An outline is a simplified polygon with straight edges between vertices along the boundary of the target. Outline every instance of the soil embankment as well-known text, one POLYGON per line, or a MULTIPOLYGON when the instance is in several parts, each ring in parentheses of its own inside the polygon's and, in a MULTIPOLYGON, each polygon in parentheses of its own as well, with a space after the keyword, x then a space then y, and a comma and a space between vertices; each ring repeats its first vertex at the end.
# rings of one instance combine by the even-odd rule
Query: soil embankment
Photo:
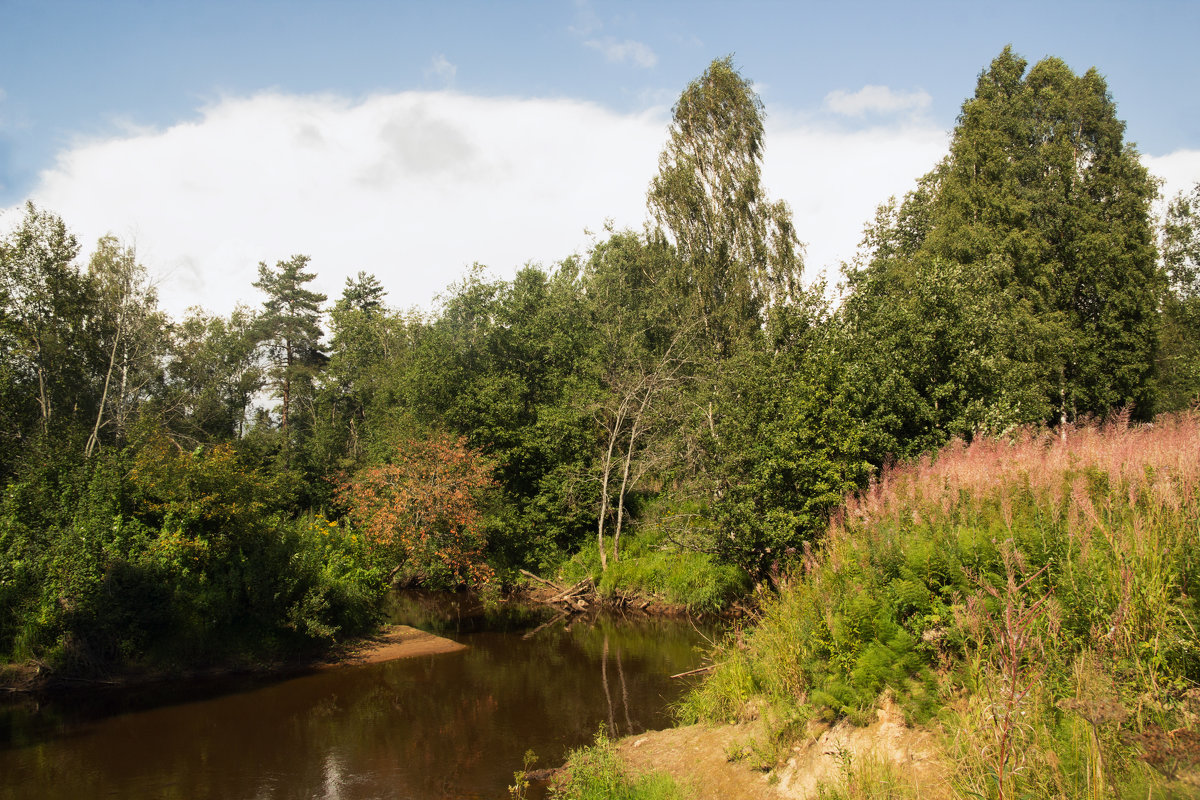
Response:
POLYGON ((871 758, 890 763, 909 781, 920 788, 920 796, 936 800, 950 796, 934 732, 906 726, 898 709, 886 703, 872 724, 858 728, 843 720, 833 727, 814 725, 807 740, 795 745, 782 764, 773 764, 769 772, 763 768, 761 753, 772 751, 765 737, 767 728, 761 721, 731 725, 695 725, 650 732, 626 738, 617 747, 622 758, 634 773, 656 771, 668 773, 699 800, 813 800, 821 796, 821 787, 837 786, 847 766, 871 758))

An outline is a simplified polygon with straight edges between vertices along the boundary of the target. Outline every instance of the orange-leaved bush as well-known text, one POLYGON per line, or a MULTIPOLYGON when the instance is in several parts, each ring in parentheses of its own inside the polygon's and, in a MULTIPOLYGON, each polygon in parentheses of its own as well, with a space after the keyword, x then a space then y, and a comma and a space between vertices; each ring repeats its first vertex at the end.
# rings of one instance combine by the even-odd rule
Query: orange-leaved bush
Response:
POLYGON ((389 462, 361 469, 339 487, 338 499, 347 509, 349 517, 375 549, 396 561, 390 577, 402 572, 408 580, 428 584, 486 583, 494 573, 484 562, 486 539, 479 502, 484 493, 495 486, 490 463, 479 453, 467 446, 465 438, 434 432, 423 438, 403 438, 398 442, 389 462))

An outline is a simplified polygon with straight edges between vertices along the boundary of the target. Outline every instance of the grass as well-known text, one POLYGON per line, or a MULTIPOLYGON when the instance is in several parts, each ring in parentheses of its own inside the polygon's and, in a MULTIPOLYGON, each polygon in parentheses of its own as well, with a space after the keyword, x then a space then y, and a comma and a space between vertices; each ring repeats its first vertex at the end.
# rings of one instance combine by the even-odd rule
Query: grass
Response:
POLYGON ((593 746, 573 751, 569 757, 562 777, 552 795, 557 800, 684 800, 685 794, 669 776, 661 773, 633 776, 626 771, 611 740, 601 730, 593 746))
MULTIPOLYGON (((731 639, 713 659, 721 665, 678 709, 683 721, 736 719, 754 705, 769 708, 772 720, 849 719, 865 723, 881 692, 891 690, 911 722, 938 725, 945 731, 954 790, 969 797, 1171 797, 1179 775, 1195 775, 1198 744, 1179 732, 1196 731, 1200 709, 1200 418, 1186 414, 1160 418, 1153 426, 1129 427, 1121 419, 1105 426, 1072 428, 1060 436, 1029 430, 1012 437, 953 444, 934 456, 890 469, 837 513, 819 550, 807 551, 785 590, 767 605, 757 626, 731 639)), ((785 735, 799 725, 779 725, 785 735)))

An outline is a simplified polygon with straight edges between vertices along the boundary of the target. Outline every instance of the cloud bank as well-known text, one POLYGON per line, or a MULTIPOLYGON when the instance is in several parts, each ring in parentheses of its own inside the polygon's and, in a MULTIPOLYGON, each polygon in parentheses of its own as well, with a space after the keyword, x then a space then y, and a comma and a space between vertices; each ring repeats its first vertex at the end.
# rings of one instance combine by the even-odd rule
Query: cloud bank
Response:
MULTIPOLYGON (((83 141, 61 153, 54 166, 42 173, 31 200, 62 216, 87 249, 108 231, 137 246, 140 259, 157 278, 162 306, 176 316, 194 303, 225 314, 239 301, 257 306, 256 267, 298 254, 311 255, 319 290, 336 299, 347 277, 363 269, 379 276, 394 307, 426 307, 475 261, 505 278, 529 260, 548 266, 575 252, 583 252, 606 220, 639 230, 645 218, 645 194, 667 135, 668 111, 664 108, 622 115, 597 105, 569 100, 483 98, 445 91, 389 94, 360 99, 268 93, 228 98, 202 109, 195 120, 159 130, 132 130, 105 140, 83 141)), ((850 131, 774 112, 768 115, 764 181, 770 196, 791 204, 811 278, 853 256, 864 225, 888 196, 902 194, 946 152, 946 132, 916 121, 850 131)), ((1200 179, 1200 151, 1146 159, 1151 170, 1181 189, 1200 179)), ((17 206, 0 214, 0 230, 14 226, 22 213, 17 206)))

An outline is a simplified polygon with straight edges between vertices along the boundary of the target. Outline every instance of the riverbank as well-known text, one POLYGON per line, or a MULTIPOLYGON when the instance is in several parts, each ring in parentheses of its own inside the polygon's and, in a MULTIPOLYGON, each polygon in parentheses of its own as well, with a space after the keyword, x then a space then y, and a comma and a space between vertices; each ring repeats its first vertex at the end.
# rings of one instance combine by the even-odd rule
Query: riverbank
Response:
MULTIPOLYGON (((798 740, 782 746, 765 719, 725 724, 695 724, 641 733, 613 742, 602 740, 597 745, 630 785, 645 785, 657 775, 660 784, 665 775, 682 795, 693 800, 814 800, 818 798, 854 798, 863 796, 855 790, 866 786, 886 797, 898 796, 942 800, 952 797, 938 734, 933 728, 906 725, 902 712, 892 701, 886 699, 869 725, 858 727, 845 720, 833 725, 812 722, 798 740)), ((561 782, 575 778, 570 764, 551 779, 561 782)))
POLYGON ((92 687, 131 687, 177 680, 198 680, 242 674, 257 675, 286 675, 356 666, 458 651, 466 647, 452 640, 405 625, 385 625, 378 633, 339 644, 329 651, 299 658, 270 661, 240 661, 203 667, 172 670, 133 667, 95 676, 63 676, 37 662, 0 665, 0 694, 18 695, 60 690, 74 690, 92 687))

